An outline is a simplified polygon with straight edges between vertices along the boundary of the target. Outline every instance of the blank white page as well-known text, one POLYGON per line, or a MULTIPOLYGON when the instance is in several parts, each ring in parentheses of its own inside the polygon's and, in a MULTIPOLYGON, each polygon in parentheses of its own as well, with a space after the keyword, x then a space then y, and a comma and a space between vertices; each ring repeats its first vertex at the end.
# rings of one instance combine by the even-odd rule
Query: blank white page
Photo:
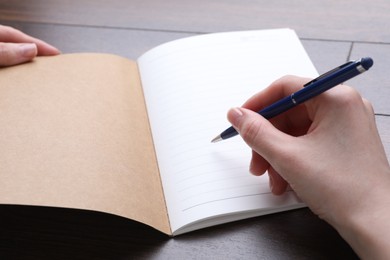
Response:
POLYGON ((282 207, 278 210, 301 206, 300 202, 291 190, 282 196, 271 195, 268 185, 268 176, 258 177, 252 176, 248 171, 251 151, 239 137, 216 143, 210 143, 211 139, 230 126, 225 116, 229 108, 240 105, 251 96, 283 75, 291 74, 314 78, 317 73, 294 31, 289 29, 277 29, 275 30, 251 31, 202 35, 174 41, 160 46, 144 54, 138 61, 148 113, 172 230, 173 232, 190 223, 211 218, 215 216, 230 216, 242 212, 261 216, 262 212, 254 212, 260 208, 265 208, 268 212, 279 211, 273 207, 282 207))

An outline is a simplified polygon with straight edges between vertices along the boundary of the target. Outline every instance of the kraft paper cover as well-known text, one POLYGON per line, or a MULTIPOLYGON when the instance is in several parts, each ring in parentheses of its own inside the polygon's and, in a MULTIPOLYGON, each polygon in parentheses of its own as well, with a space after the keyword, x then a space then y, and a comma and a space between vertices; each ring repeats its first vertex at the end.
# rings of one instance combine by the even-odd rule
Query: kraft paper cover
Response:
POLYGON ((93 54, 70 54, 51 57, 43 57, 26 64, 0 69, 0 203, 7 204, 38 205, 85 209, 106 212, 122 216, 142 222, 166 233, 171 234, 145 105, 136 63, 113 55, 93 54))

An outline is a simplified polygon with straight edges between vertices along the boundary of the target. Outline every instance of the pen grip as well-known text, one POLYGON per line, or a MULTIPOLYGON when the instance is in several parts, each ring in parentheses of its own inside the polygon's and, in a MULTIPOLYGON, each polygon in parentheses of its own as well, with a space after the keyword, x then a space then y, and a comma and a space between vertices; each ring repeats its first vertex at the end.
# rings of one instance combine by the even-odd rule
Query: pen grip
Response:
MULTIPOLYGON (((270 119, 288 110, 296 105, 293 101, 292 102, 291 96, 288 96, 257 112, 259 114, 265 118, 270 119)), ((220 135, 222 139, 227 139, 232 137, 238 135, 238 132, 233 127, 229 127, 229 128, 222 132, 220 135)))
POLYGON ((257 113, 263 116, 264 118, 269 119, 270 119, 294 107, 296 104, 292 98, 292 96, 288 96, 284 98, 259 111, 257 113))

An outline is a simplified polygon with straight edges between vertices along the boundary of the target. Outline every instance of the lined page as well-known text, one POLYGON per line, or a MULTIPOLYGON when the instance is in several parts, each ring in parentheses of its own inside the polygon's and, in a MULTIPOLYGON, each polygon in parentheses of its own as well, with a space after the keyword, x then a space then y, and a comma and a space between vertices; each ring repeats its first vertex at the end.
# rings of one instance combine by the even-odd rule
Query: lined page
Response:
POLYGON ((317 73, 294 31, 287 29, 270 30, 211 34, 174 41, 158 47, 144 54, 138 61, 150 122, 172 230, 174 232, 190 223, 211 218, 215 216, 224 216, 243 212, 260 215, 256 210, 263 208, 267 211, 275 211, 277 206, 283 209, 301 205, 293 192, 288 192, 282 196, 271 195, 268 185, 268 176, 256 177, 248 173, 251 151, 239 137, 213 144, 209 141, 223 130, 230 126, 226 119, 226 114, 229 108, 240 105, 251 96, 283 75, 291 74, 309 77, 316 77, 317 73))

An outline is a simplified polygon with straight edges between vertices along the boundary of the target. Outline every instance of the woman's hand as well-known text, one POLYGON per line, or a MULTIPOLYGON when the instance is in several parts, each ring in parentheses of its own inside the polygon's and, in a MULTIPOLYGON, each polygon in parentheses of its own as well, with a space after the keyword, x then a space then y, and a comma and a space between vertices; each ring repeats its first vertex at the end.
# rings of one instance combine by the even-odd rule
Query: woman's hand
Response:
POLYGON ((372 105, 362 98, 356 90, 344 85, 340 85, 268 121, 255 112, 263 108, 279 99, 299 90, 309 79, 287 76, 276 81, 269 87, 251 98, 240 108, 229 110, 228 119, 253 151, 250 169, 253 174, 260 175, 268 171, 271 189, 274 194, 282 194, 289 185, 308 206, 311 210, 336 228, 340 233, 362 257, 368 256, 385 251, 390 254, 386 240, 378 241, 378 232, 382 234, 382 227, 390 240, 390 224, 387 224, 390 217, 390 170, 386 155, 377 130, 372 105))
POLYGON ((59 50, 45 42, 25 34, 22 32, 11 27, 7 26, 0 25, 0 66, 10 66, 15 65, 26 62, 31 60, 37 56, 56 55, 60 53, 59 50))

